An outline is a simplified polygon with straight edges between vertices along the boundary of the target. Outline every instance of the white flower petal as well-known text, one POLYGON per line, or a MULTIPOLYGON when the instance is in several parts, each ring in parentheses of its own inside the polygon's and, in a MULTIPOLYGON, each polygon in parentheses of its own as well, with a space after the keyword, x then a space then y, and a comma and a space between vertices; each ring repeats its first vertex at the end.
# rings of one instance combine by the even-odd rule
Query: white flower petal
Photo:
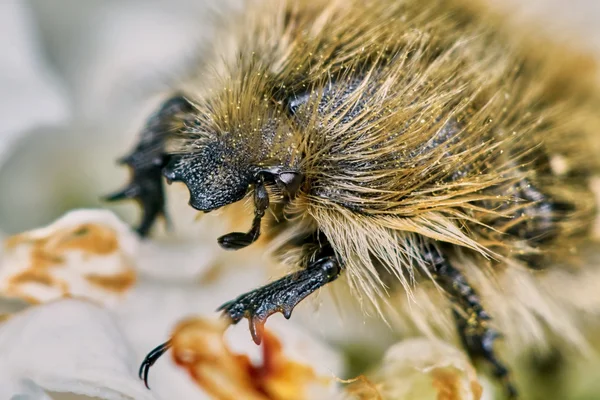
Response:
POLYGON ((480 400, 482 396, 482 387, 478 380, 475 370, 463 352, 442 341, 417 338, 404 340, 390 347, 381 363, 373 373, 369 374, 368 381, 357 381, 349 387, 349 393, 362 394, 357 398, 380 398, 384 400, 405 400, 420 399, 424 400, 445 398, 459 400, 480 400))
POLYGON ((28 379, 19 379, 13 376, 12 372, 6 369, 0 364, 0 389, 0 398, 14 400, 52 400, 52 398, 40 387, 28 379))
POLYGON ((153 241, 146 241, 141 243, 138 261, 139 270, 147 275, 157 279, 169 281, 189 281, 189 279, 198 279, 206 272, 211 269, 222 254, 223 250, 219 248, 215 239, 211 240, 198 240, 194 242, 189 240, 172 241, 168 243, 153 241))
POLYGON ((44 302, 67 296, 80 296, 106 304, 113 305, 120 301, 125 292, 134 284, 136 277, 133 267, 138 245, 138 238, 129 228, 109 211, 101 210, 76 210, 68 213, 50 225, 10 237, 5 242, 5 250, 0 267, 0 293, 9 297, 16 297, 32 302, 44 302))
POLYGON ((57 392, 68 392, 112 400, 151 400, 155 398, 138 379, 134 371, 135 367, 134 358, 118 327, 110 314, 98 306, 81 300, 65 299, 33 307, 12 317, 0 327, 0 371, 10 374, 0 373, 0 390, 4 390, 1 398, 9 399, 11 395, 22 394, 29 381, 46 390, 57 392), (18 388, 22 393, 8 393, 5 388, 18 388))

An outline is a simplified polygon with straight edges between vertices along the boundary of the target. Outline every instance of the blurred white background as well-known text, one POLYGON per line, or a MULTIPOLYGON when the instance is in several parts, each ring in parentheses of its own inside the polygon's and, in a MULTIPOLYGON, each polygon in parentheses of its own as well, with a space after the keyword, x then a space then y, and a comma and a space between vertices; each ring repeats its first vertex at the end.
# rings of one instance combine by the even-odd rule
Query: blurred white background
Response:
MULTIPOLYGON (((19 131, 27 134, 9 153, 0 174, 0 225, 5 232, 15 232, 49 222, 67 210, 75 207, 100 205, 98 197, 113 190, 124 182, 127 171, 115 165, 114 159, 128 151, 134 143, 137 129, 155 104, 152 96, 168 89, 170 84, 196 56, 199 44, 211 35, 210 16, 233 3, 214 5, 200 1, 124 1, 104 0, 10 1, 0 3, 3 35, 0 41, 0 93, 4 110, 0 111, 4 127, 0 132, 13 136, 19 131)), ((136 209, 131 205, 119 209, 131 211, 136 209)))

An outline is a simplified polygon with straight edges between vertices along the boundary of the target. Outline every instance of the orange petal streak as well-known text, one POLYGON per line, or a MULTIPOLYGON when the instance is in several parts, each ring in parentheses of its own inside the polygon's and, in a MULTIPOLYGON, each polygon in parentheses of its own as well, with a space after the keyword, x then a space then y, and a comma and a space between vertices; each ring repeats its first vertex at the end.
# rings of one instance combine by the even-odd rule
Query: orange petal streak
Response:
POLYGON ((175 362, 186 370, 199 386, 216 399, 221 400, 307 400, 307 388, 312 385, 324 385, 331 381, 328 377, 318 377, 312 367, 290 360, 284 353, 281 342, 269 331, 264 331, 262 349, 263 360, 261 364, 254 366, 247 355, 234 354, 225 341, 223 336, 228 324, 224 322, 197 318, 184 321, 178 325, 172 337, 172 352, 175 362))

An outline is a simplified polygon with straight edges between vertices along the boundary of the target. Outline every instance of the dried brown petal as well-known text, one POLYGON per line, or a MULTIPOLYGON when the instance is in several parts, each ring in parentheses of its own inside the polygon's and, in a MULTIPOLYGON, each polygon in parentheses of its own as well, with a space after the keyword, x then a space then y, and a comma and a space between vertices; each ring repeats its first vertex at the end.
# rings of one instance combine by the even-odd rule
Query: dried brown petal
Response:
POLYGON ((109 212, 94 210, 79 210, 67 214, 47 227, 41 228, 12 236, 6 239, 4 256, 0 270, 0 293, 8 297, 20 298, 32 303, 45 302, 63 297, 82 296, 105 304, 114 302, 135 283, 136 275, 131 265, 134 256, 137 240, 125 225, 109 212))
POLYGON ((482 388, 478 381, 475 370, 462 352, 443 342, 424 339, 407 339, 390 348, 378 368, 366 378, 357 379, 347 387, 347 392, 352 400, 378 399, 385 400, 480 400, 482 395, 482 388))
POLYGON ((253 364, 247 355, 233 353, 225 341, 223 336, 227 326, 226 322, 203 319, 190 319, 179 324, 172 337, 172 352, 175 362, 186 370, 198 385, 217 400, 298 400, 309 399, 308 391, 315 385, 327 386, 332 382, 331 378, 318 376, 312 367, 289 359, 284 353, 281 343, 270 331, 263 331, 262 362, 258 365, 253 364))

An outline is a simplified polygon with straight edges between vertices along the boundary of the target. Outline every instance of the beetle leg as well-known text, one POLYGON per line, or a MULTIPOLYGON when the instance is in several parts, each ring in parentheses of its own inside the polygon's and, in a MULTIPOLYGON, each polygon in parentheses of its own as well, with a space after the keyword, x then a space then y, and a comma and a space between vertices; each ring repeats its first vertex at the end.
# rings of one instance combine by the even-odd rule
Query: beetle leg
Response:
POLYGON ((141 236, 147 236, 156 219, 160 216, 165 216, 165 200, 162 170, 169 158, 165 153, 164 146, 167 136, 173 130, 174 117, 182 113, 188 113, 192 111, 192 106, 186 99, 180 96, 176 96, 166 101, 156 113, 150 117, 141 133, 138 144, 132 152, 119 160, 119 164, 126 164, 131 169, 131 176, 130 181, 126 187, 117 192, 105 197, 106 201, 114 201, 128 199, 136 200, 142 208, 142 217, 141 221, 136 229, 141 236))
POLYGON ((453 313, 462 343, 471 358, 485 360, 492 368, 494 376, 501 380, 509 397, 514 399, 517 395, 517 391, 510 378, 509 370, 497 357, 493 347, 494 341, 501 335, 489 325, 491 318, 483 307, 477 294, 460 271, 453 267, 447 259, 436 249, 432 246, 425 252, 425 258, 429 263, 431 272, 435 280, 446 292, 452 301, 461 312, 454 309, 453 313))
POLYGON ((281 312, 285 318, 289 319, 295 306, 318 289, 338 278, 341 273, 343 267, 328 243, 316 254, 315 261, 310 262, 306 268, 286 276, 269 284, 244 294, 231 301, 224 304, 218 309, 235 324, 244 318, 248 318, 251 334, 255 343, 260 344, 264 325, 268 317, 277 312, 281 312))
POLYGON ((237 250, 248 246, 257 240, 260 235, 261 221, 265 214, 269 206, 269 197, 263 180, 261 177, 255 185, 254 192, 254 197, 255 213, 251 229, 247 232, 233 232, 222 236, 217 240, 221 247, 228 250, 237 250))
POLYGON ((153 349, 150 353, 147 354, 140 366, 138 374, 140 379, 144 381, 145 386, 149 389, 148 380, 148 375, 150 369, 155 363, 164 353, 168 351, 171 346, 170 340, 153 349))

